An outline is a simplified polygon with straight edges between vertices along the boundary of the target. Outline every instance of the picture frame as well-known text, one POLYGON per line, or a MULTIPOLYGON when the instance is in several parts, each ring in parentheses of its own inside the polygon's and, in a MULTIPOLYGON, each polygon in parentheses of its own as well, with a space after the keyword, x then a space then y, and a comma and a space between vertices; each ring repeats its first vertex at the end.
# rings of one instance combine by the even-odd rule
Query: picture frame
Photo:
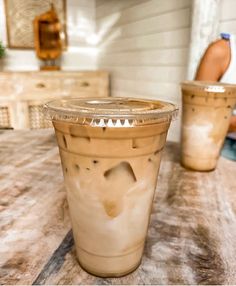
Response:
POLYGON ((33 21, 35 17, 44 13, 50 9, 50 5, 53 4, 57 12, 60 22, 62 26, 62 41, 64 50, 67 48, 68 42, 66 27, 66 0, 27 0, 4 0, 5 8, 6 23, 7 35, 7 47, 10 49, 34 49, 34 42, 33 21))

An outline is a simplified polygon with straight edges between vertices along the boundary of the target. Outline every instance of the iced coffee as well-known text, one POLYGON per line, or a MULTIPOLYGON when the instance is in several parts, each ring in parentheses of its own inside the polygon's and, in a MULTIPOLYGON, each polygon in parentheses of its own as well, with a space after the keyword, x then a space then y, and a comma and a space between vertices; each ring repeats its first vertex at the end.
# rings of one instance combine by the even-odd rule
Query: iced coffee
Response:
POLYGON ((181 83, 182 91, 182 101, 183 105, 182 120, 182 137, 181 160, 184 167, 199 171, 209 171, 215 169, 220 153, 229 125, 232 110, 236 102, 236 85, 225 84, 212 82, 190 81, 181 83))
POLYGON ((59 147, 66 188, 78 261, 84 269, 93 274, 104 277, 115 277, 124 275, 136 269, 140 263, 144 246, 160 162, 161 154, 165 144, 168 129, 172 118, 176 111, 176 107, 172 104, 159 101, 154 101, 119 98, 109 98, 105 99, 76 99, 56 101, 47 104, 46 109, 52 119, 59 147))

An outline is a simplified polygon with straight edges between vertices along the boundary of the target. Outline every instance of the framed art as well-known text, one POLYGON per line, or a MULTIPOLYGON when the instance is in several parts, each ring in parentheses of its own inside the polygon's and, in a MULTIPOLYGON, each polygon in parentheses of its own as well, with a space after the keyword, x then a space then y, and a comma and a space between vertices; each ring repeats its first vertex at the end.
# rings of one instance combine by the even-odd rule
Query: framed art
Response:
POLYGON ((67 46, 66 18, 66 0, 8 0, 4 0, 6 20, 7 34, 8 48, 13 49, 34 49, 33 21, 35 17, 42 14, 46 12, 50 9, 50 5, 53 3, 62 26, 62 42, 64 50, 67 46))

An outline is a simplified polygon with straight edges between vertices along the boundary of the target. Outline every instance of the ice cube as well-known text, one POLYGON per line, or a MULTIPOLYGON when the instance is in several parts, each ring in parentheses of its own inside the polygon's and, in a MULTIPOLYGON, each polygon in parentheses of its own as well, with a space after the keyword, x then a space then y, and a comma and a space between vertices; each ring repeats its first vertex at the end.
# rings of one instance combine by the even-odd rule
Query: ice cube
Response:
POLYGON ((137 180, 133 170, 131 166, 128 162, 122 162, 120 163, 114 167, 104 172, 104 177, 108 180, 113 181, 114 183, 118 180, 126 181, 132 183, 136 182, 137 180))

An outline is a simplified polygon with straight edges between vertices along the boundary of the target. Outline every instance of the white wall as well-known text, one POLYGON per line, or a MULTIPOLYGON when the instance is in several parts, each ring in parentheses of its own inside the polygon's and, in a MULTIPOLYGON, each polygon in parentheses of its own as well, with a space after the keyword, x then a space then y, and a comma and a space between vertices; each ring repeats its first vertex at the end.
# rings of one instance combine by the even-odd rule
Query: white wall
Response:
MULTIPOLYGON (((190 34, 191 0, 131 0, 127 1, 107 0, 96 0, 96 18, 97 32, 99 47, 98 61, 97 63, 99 68, 105 69, 111 71, 111 91, 113 96, 130 96, 148 98, 158 98, 175 102, 180 104, 180 99, 179 82, 185 79, 187 63, 190 34)), ((179 140, 180 121, 175 121, 168 135, 170 140, 179 140)))
MULTIPOLYGON (((62 64, 63 69, 71 70, 100 68, 111 72, 111 91, 113 96, 128 96, 152 98, 158 98, 175 102, 180 105, 180 97, 179 82, 186 78, 186 71, 190 33, 191 4, 193 0, 67 0, 67 18, 69 45, 68 51, 64 53, 62 64), (94 33, 96 25, 96 33, 94 33)), ((13 70, 37 70, 39 65, 33 51, 8 50, 7 63, 4 69, 13 70)), ((5 21, 3 13, 3 0, 0 0, 0 35, 6 43, 6 36, 5 21)), ((169 139, 178 141, 180 121, 175 121, 169 133, 169 139)))
POLYGON ((190 49, 188 65, 188 73, 187 78, 191 80, 194 78, 199 62, 210 43, 220 38, 220 33, 223 32, 229 33, 236 34, 236 0, 192 0, 192 25, 191 30, 190 49))
POLYGON ((226 32, 236 34, 236 1, 234 0, 220 0, 222 1, 221 5, 220 14, 220 32, 226 32))
MULTIPOLYGON (((67 0, 67 30, 69 46, 67 51, 64 52, 61 63, 64 70, 79 70, 96 69, 96 60, 97 50, 93 42, 93 37, 95 30, 95 0, 67 0)), ((4 62, 3 70, 39 70, 39 62, 36 57, 34 50, 21 50, 7 49, 7 56, 4 62)), ((6 46, 7 41, 6 36, 6 24, 4 10, 4 0, 0 0, 0 38, 6 46)))

